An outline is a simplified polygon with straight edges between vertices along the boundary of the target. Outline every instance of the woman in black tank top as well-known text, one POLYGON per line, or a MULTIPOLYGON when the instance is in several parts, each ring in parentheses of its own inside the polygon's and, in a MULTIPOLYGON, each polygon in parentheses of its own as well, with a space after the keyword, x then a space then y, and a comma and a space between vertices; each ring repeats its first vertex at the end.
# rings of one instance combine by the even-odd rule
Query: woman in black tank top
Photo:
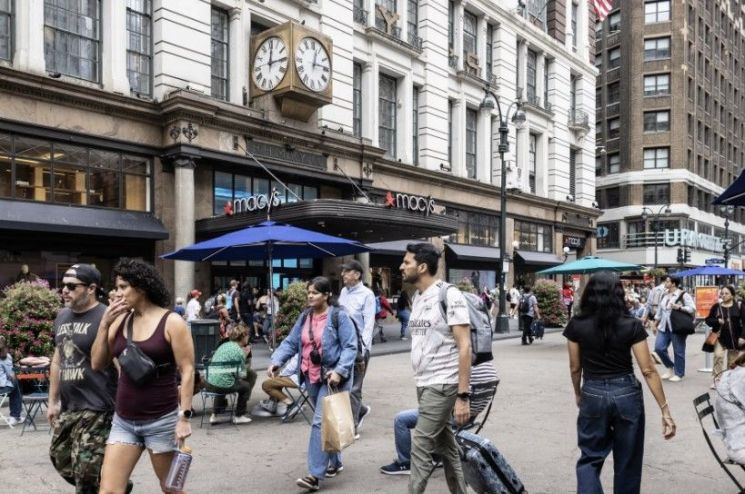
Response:
POLYGON ((170 305, 170 296, 161 277, 154 267, 141 261, 122 259, 114 268, 113 275, 116 279, 116 298, 104 314, 92 351, 92 365, 94 369, 105 367, 127 347, 126 330, 131 321, 133 343, 158 366, 157 372, 144 383, 139 385, 129 378, 125 369, 120 372, 116 403, 116 411, 107 443, 101 475, 101 492, 124 492, 130 476, 144 449, 148 449, 154 470, 159 480, 162 492, 167 492, 164 485, 175 449, 191 434, 190 418, 194 375, 194 351, 191 335, 183 319, 167 309, 170 305), (180 395, 176 375, 180 375, 180 395))
POLYGON ((659 376, 651 359, 647 341, 647 334, 639 320, 626 314, 623 285, 614 273, 602 272, 592 276, 581 297, 579 313, 569 321, 563 335, 567 338, 572 383, 579 412, 577 423, 578 445, 582 454, 576 465, 577 493, 603 493, 600 472, 612 444, 614 456, 614 493, 638 494, 640 490, 645 426, 644 407, 641 386, 634 374, 631 356, 633 354, 644 377, 661 410, 664 439, 671 439, 675 434, 675 427, 659 376))

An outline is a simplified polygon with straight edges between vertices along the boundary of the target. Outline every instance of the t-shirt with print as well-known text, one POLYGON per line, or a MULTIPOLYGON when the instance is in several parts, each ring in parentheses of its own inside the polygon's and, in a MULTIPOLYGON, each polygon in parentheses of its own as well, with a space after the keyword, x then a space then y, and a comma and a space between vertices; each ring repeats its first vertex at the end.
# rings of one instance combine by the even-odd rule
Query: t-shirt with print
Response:
POLYGON ((440 301, 442 281, 437 281, 421 293, 417 292, 414 296, 409 324, 412 344, 411 355, 416 384, 418 387, 442 384, 458 384, 459 374, 459 356, 451 326, 469 324, 470 320, 465 299, 459 289, 447 289, 447 302, 446 321, 443 317, 440 301))
POLYGON ((68 308, 63 309, 58 315, 55 321, 55 342, 60 362, 60 376, 59 383, 62 411, 80 411, 85 410, 101 412, 113 410, 117 383, 116 369, 111 364, 105 371, 96 371, 92 369, 90 360, 91 348, 96 337, 102 316, 106 309, 102 303, 86 312, 77 314, 68 308))
POLYGON ((207 382, 213 386, 220 388, 232 388, 235 383, 237 366, 221 365, 212 365, 215 364, 240 363, 240 367, 238 371, 240 377, 245 374, 245 354, 238 343, 233 341, 227 341, 219 346, 212 357, 209 366, 209 374, 207 382))

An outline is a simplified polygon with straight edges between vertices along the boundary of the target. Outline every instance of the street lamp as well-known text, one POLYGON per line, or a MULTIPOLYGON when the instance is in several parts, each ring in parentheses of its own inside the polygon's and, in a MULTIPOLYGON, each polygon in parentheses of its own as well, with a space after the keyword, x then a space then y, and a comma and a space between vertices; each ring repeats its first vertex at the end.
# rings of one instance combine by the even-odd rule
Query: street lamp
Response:
POLYGON ((724 240, 723 251, 725 264, 724 265, 725 268, 729 268, 729 263, 730 251, 728 234, 729 226, 730 222, 728 221, 734 212, 734 206, 730 205, 720 205, 720 211, 725 218, 725 227, 724 240))
POLYGON ((642 218, 645 222, 651 215, 653 221, 654 243, 654 268, 657 269, 658 265, 658 221, 661 215, 669 216, 671 213, 670 204, 667 204, 660 207, 656 213, 650 208, 645 206, 643 207, 642 218))
POLYGON ((499 311, 497 318, 496 331, 500 333, 505 333, 509 331, 509 323, 506 311, 506 301, 505 278, 506 226, 507 207, 506 200, 507 180, 505 155, 509 150, 508 134, 509 136, 508 120, 510 112, 514 110, 511 121, 517 129, 522 128, 526 121, 526 114, 521 109, 522 103, 520 97, 509 105, 505 113, 502 112, 500 101, 498 96, 488 88, 485 88, 485 95, 480 107, 489 111, 496 108, 498 112, 500 138, 498 148, 501 164, 500 202, 499 255, 499 303, 498 307, 499 311))

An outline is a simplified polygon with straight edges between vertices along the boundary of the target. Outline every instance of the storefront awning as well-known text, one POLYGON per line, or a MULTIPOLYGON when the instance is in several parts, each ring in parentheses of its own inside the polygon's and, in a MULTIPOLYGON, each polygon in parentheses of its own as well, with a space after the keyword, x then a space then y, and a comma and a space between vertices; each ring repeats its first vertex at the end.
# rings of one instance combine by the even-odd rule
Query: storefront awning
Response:
POLYGON ((7 200, 0 200, 0 229, 53 233, 106 236, 110 237, 158 240, 168 239, 169 235, 163 224, 151 214, 138 212, 98 208, 93 208, 44 203, 7 200))
POLYGON ((520 261, 527 265, 542 266, 555 266, 563 263, 564 262, 562 258, 552 253, 547 253, 519 250, 515 250, 515 254, 519 261, 520 261))
POLYGON ((500 255, 500 250, 497 248, 491 247, 467 245, 446 243, 446 248, 456 257, 458 261, 483 262, 491 262, 498 263, 500 255))
POLYGON ((373 243, 367 244, 367 247, 372 248, 371 254, 391 255, 402 256, 405 254, 407 245, 413 243, 424 240, 418 240, 414 239, 412 240, 401 240, 385 242, 373 243))

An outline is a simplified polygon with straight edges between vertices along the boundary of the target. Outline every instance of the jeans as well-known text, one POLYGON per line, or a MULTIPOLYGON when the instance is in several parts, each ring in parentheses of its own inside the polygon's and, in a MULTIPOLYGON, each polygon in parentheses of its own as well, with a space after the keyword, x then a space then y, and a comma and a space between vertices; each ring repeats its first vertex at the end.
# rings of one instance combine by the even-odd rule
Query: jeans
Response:
POLYGON ((685 361, 686 341, 687 335, 676 334, 669 330, 665 331, 658 331, 655 342, 655 346, 654 350, 660 358, 664 366, 669 369, 674 368, 674 374, 680 377, 684 377, 685 373, 685 361), (672 342, 674 357, 674 362, 669 358, 668 348, 672 342))
MULTIPOLYGON (((206 389, 211 392, 224 393, 228 393, 237 392, 235 415, 238 417, 245 415, 247 410, 247 403, 250 398, 252 390, 257 380, 257 373, 251 369, 247 369, 245 378, 236 379, 233 386, 228 388, 218 387, 206 382, 206 389)), ((214 397, 213 406, 213 413, 222 413, 227 405, 227 398, 223 396, 214 397)))
POLYGON ((640 490, 644 443, 645 417, 641 385, 632 373, 618 378, 591 380, 586 380, 583 385, 577 425, 578 445, 582 454, 576 465, 577 487, 578 494, 603 494, 600 478, 601 470, 606 457, 612 449, 614 462, 614 494, 638 494, 640 490))
POLYGON ((362 388, 365 375, 370 359, 370 355, 369 351, 365 351, 365 358, 364 369, 360 369, 355 365, 353 381, 350 394, 350 397, 352 409, 352 414, 356 428, 358 425, 360 412, 363 406, 362 399, 362 388))
POLYGON ((533 338, 531 332, 531 326, 534 318, 530 316, 525 314, 521 314, 519 320, 520 324, 520 328, 522 332, 522 339, 521 337, 523 343, 527 343, 528 341, 532 342, 533 338))
POLYGON ((403 464, 409 464, 411 460, 411 430, 415 428, 417 421, 418 413, 417 409, 410 409, 399 412, 394 419, 394 437, 398 463, 403 464))
POLYGON ((8 394, 10 415, 12 417, 18 419, 21 417, 22 409, 22 397, 20 389, 17 384, 13 386, 0 387, 0 394, 8 394))
POLYGON ((408 308, 403 310, 399 310, 397 315, 401 325, 400 330, 400 335, 402 338, 406 336, 406 330, 407 332, 411 312, 408 308))
MULTIPOLYGON (((307 463, 309 472, 312 476, 321 481, 325 479, 325 474, 328 467, 337 467, 342 465, 341 453, 328 453, 322 450, 321 439, 321 426, 322 400, 328 393, 329 389, 325 382, 321 383, 311 383, 306 375, 305 381, 309 397, 315 408, 315 412, 313 417, 309 442, 307 463)), ((338 386, 338 391, 350 391, 353 379, 347 379, 338 386)))

